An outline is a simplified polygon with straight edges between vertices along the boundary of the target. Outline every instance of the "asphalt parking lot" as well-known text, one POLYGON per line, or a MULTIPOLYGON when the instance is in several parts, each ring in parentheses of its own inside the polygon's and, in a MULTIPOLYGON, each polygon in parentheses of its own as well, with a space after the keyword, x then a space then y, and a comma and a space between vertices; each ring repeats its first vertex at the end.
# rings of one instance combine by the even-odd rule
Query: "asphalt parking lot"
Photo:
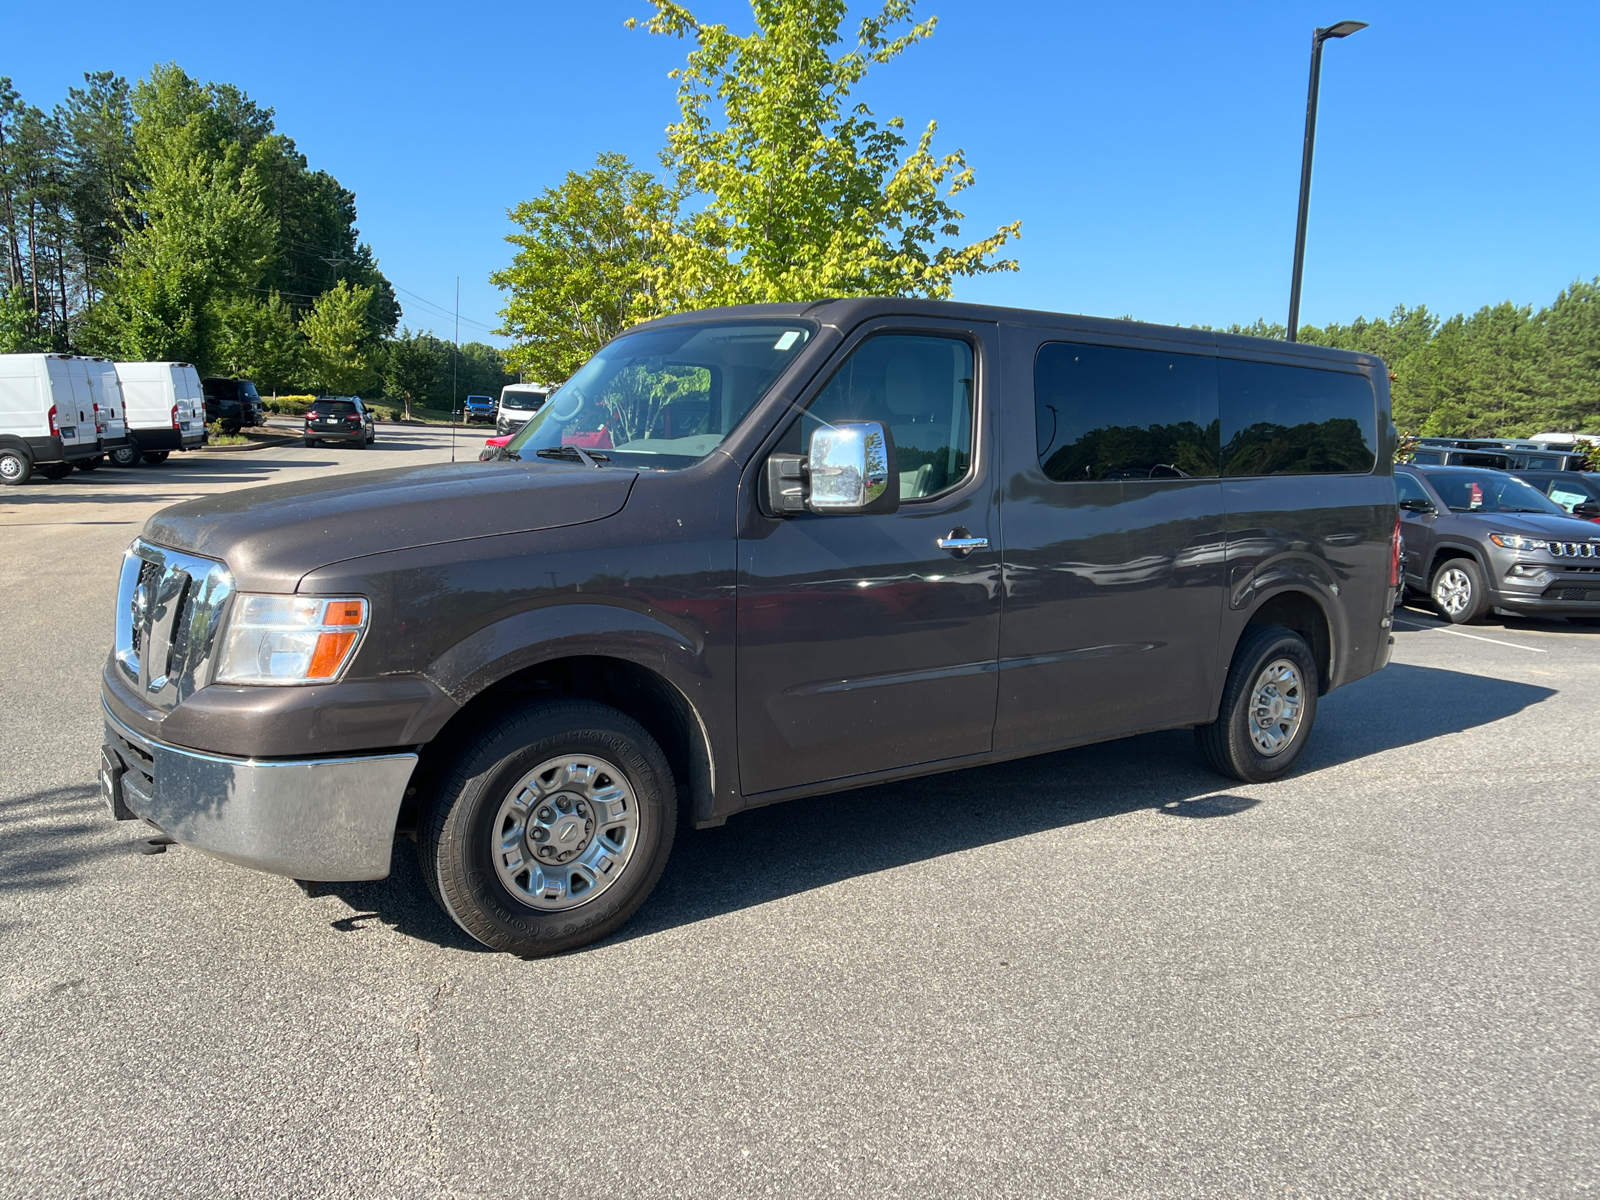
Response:
MULTIPOLYGON (((1500 619, 1454 631, 1418 607, 1399 614, 1394 664, 1328 698, 1298 771, 1274 786, 1230 785, 1201 768, 1185 732, 1167 733, 748 813, 682 840, 655 896, 613 939, 564 958, 527 962, 481 951, 431 905, 405 845, 390 879, 307 895, 294 884, 182 851, 141 856, 138 830, 103 815, 94 778, 101 732, 97 689, 120 554, 149 513, 180 498, 314 472, 448 459, 445 432, 384 426, 371 450, 284 448, 175 457, 163 468, 100 472, 0 491, 0 1005, 0 1193, 7 1196, 1026 1197, 1560 1197, 1593 1195, 1600 1172, 1600 819, 1600 629, 1500 619)), ((481 430, 459 436, 458 457, 475 458, 481 430)))

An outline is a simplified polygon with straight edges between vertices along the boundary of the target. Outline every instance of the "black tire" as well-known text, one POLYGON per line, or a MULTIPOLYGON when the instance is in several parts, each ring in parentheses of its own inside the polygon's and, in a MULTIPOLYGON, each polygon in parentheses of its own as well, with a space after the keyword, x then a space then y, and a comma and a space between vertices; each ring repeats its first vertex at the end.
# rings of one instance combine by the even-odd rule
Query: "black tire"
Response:
POLYGON ((11 486, 25 484, 30 478, 34 468, 30 455, 17 446, 0 447, 0 484, 11 486))
POLYGON ((1469 624, 1478 621, 1489 608, 1488 596, 1481 569, 1474 560, 1467 558, 1451 558, 1439 564, 1430 580, 1429 595, 1435 610, 1444 618, 1454 624, 1469 624))
MULTIPOLYGON (((1294 765, 1309 738, 1316 715, 1319 681, 1316 663, 1309 646, 1299 634, 1280 626, 1249 626, 1237 646, 1224 687, 1217 720, 1195 728, 1196 745, 1208 765, 1220 774, 1248 783, 1270 782, 1286 774, 1294 765), (1259 747, 1252 721, 1252 707, 1269 669, 1288 662, 1297 672, 1298 718, 1284 735, 1281 714, 1260 726, 1267 738, 1273 728, 1285 736, 1284 745, 1269 753, 1259 747)), ((1286 700, 1291 690, 1283 686, 1279 694, 1286 700)))
POLYGON ((364 431, 360 438, 353 443, 354 448, 361 450, 365 450, 368 446, 368 442, 364 431))
MULTIPOLYGON (((418 850, 420 869, 436 901, 463 930, 483 945, 529 958, 574 950, 611 934, 633 914, 654 888, 670 853, 676 826, 676 791, 670 769, 658 745, 636 721, 609 707, 585 700, 557 700, 512 710, 467 744, 440 771, 431 806, 418 824, 418 850), (616 876, 602 881, 593 900, 566 901, 564 909, 541 909, 515 895, 491 849, 497 821, 504 820, 517 786, 534 769, 565 756, 600 759, 622 776, 634 799, 628 851, 616 876)), ((593 834, 585 834, 577 862, 585 861, 607 827, 591 820, 593 834)))
POLYGON ((111 465, 116 467, 129 468, 139 465, 142 459, 142 455, 137 442, 130 440, 127 445, 113 449, 108 456, 111 465))
POLYGON ((318 440, 308 437, 304 439, 304 444, 306 448, 315 448, 318 444, 318 440))
POLYGON ((233 421, 224 420, 221 424, 222 433, 228 436, 238 435, 242 427, 241 423, 237 420, 233 421))
POLYGON ((104 463, 105 459, 103 455, 97 455, 91 458, 76 461, 73 465, 80 471, 85 473, 95 471, 104 463))
POLYGON ((155 452, 147 452, 142 455, 144 463, 151 465, 159 465, 167 461, 170 451, 157 451, 155 452))
POLYGON ((73 469, 70 463, 61 462, 48 464, 35 468, 46 480, 59 481, 69 477, 72 473, 73 469))

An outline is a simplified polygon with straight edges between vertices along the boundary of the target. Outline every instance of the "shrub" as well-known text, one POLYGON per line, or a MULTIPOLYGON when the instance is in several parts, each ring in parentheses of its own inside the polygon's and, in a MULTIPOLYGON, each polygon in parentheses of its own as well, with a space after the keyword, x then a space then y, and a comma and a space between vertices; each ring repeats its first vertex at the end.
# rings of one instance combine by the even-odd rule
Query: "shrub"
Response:
POLYGON ((263 403, 266 411, 282 415, 295 416, 302 416, 315 400, 315 395, 281 395, 270 398, 264 398, 263 403))

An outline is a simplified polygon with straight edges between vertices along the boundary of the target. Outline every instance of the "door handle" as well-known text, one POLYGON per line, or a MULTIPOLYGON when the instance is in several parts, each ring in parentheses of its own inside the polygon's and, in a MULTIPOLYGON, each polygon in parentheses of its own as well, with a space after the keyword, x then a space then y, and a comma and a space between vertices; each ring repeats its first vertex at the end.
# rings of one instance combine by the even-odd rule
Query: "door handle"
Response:
POLYGON ((940 548, 962 556, 974 550, 988 548, 990 540, 986 537, 972 536, 962 529, 955 529, 946 536, 937 539, 936 544, 940 548))

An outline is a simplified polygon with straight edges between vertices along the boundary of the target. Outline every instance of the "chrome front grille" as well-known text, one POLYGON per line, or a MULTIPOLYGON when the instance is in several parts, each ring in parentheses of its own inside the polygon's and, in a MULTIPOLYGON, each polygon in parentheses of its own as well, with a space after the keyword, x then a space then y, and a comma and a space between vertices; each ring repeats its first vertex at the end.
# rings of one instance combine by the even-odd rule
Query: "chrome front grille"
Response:
POLYGON ((1551 541, 1550 546, 1550 553, 1556 557, 1577 558, 1600 558, 1600 542, 1561 542, 1551 541))
POLYGON ((114 657, 125 677, 146 703, 169 710, 209 681, 214 655, 216 633, 234 590, 233 579, 223 563, 138 541, 126 553, 118 588, 114 657))

